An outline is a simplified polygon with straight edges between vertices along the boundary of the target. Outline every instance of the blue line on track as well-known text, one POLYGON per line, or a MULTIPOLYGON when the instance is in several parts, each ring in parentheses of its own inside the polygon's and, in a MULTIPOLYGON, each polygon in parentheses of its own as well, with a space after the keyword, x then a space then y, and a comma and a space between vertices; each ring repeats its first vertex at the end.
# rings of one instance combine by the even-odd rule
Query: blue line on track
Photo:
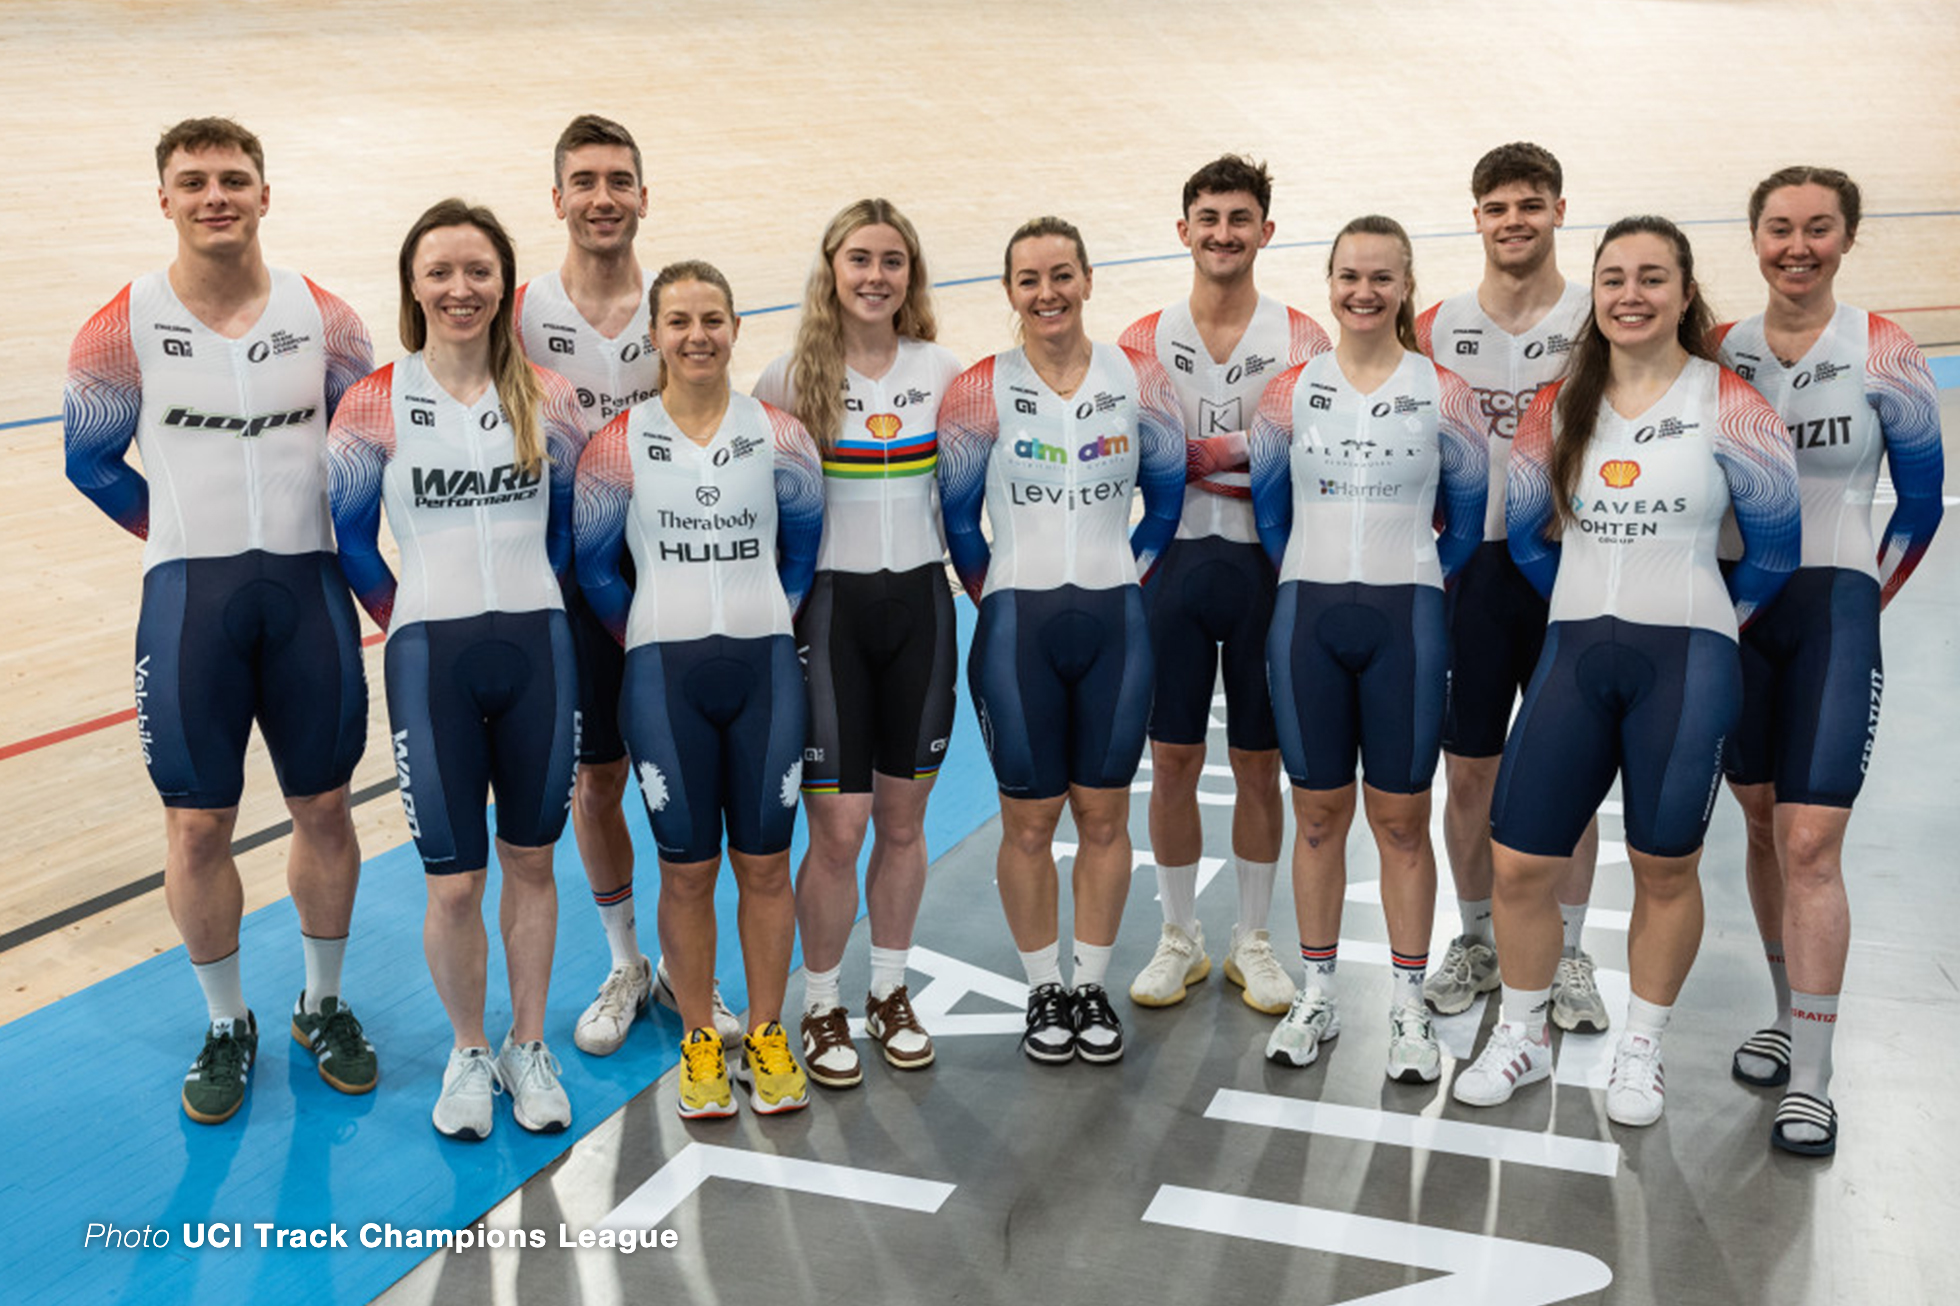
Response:
MULTIPOLYGON (((165 1306, 210 1301, 358 1304, 368 1302, 431 1253, 427 1250, 362 1249, 358 1231, 368 1222, 404 1229, 465 1229, 678 1062, 678 1018, 656 1007, 613 1057, 592 1059, 574 1049, 571 1028, 609 966, 609 956, 569 830, 558 847, 559 927, 547 1028, 575 1112, 574 1131, 552 1137, 526 1134, 501 1102, 493 1136, 476 1145, 444 1141, 429 1123, 451 1037, 422 956, 423 874, 412 844, 377 853, 364 864, 346 971, 347 994, 379 1052, 382 1082, 369 1096, 347 1097, 328 1088, 290 1036, 288 1011, 303 982, 296 916, 289 898, 250 914, 241 931, 242 978, 260 1021, 259 1060, 249 1101, 233 1121, 213 1128, 188 1122, 177 1103, 181 1078, 196 1047, 202 1002, 180 947, 0 1028, 0 1064, 23 1068, 0 1124, 0 1274, 8 1299, 39 1304, 140 1300, 165 1306), (257 1221, 293 1228, 345 1230, 346 1251, 259 1249, 257 1221), (129 1250, 82 1246, 90 1223, 168 1233, 167 1247, 129 1250), (186 1249, 184 1230, 206 1224, 243 1225, 244 1249, 186 1249)), ((998 811, 996 793, 973 713, 965 702, 927 816, 928 847, 943 854, 998 811)), ((724 870, 718 892, 718 973, 731 1006, 745 1008, 732 875, 724 870)), ((654 849, 642 815, 629 813, 638 858, 639 937, 653 950, 658 882, 654 849)), ((500 948, 492 946, 487 1024, 499 1039, 510 1017, 500 948)), ((971 604, 958 603, 962 664, 975 621, 971 604)), ((498 889, 492 876, 485 907, 493 916, 498 889)), ((800 821, 792 858, 800 858, 805 839, 800 821)), ((935 926, 927 919, 919 939, 930 944, 935 926)))
MULTIPOLYGON (((1182 260, 1189 257, 1188 251, 1181 250, 1171 253, 1137 256, 1103 261, 1098 267, 1124 266, 1182 260)), ((1863 221, 1899 219, 1960 217, 1960 210, 1930 210, 1866 214, 1863 221)), ((948 289, 998 281, 992 274, 943 280, 932 283, 935 289, 948 289)), ((742 316, 751 317, 791 311, 801 306, 799 301, 743 309, 742 316)), ((1473 237, 1476 232, 1459 230, 1439 232, 1411 232, 1413 240, 1455 239, 1473 237)), ((1744 218, 1680 219, 1680 226, 1739 226, 1744 224, 1744 218)), ((1269 249, 1294 249, 1326 247, 1333 242, 1329 239, 1273 243, 1269 249)), ((4 430, 58 421, 59 415, 0 422, 0 430, 4 430)), ((1608 224, 1571 224, 1563 228, 1568 231, 1603 231, 1608 224)), ((1942 381, 1943 388, 1954 383, 1942 381)))

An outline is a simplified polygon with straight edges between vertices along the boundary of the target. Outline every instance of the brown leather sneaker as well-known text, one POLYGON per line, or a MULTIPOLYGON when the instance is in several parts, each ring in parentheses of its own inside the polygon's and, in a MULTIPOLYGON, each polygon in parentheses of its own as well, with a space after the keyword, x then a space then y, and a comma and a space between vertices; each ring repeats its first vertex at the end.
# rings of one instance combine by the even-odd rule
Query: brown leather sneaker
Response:
POLYGON ((881 1002, 868 995, 866 1009, 866 1032, 881 1045, 886 1060, 898 1069, 915 1070, 930 1065, 934 1059, 932 1040, 920 1024, 912 1008, 907 987, 901 983, 881 1002))
POLYGON ((801 1034, 805 1064, 809 1078, 827 1088, 842 1089, 858 1085, 863 1080, 860 1059, 849 1034, 847 1009, 839 1006, 822 1013, 805 1013, 801 1019, 801 1034))

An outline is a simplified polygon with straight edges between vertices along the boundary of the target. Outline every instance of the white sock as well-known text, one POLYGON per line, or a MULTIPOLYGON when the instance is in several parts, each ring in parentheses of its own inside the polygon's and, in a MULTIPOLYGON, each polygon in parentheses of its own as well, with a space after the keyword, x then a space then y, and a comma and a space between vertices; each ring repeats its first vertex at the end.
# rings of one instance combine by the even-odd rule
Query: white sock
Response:
POLYGON ((839 965, 823 971, 806 968, 804 1009, 806 1013, 822 1014, 842 1005, 839 980, 841 969, 841 960, 839 965))
POLYGON ((1158 865, 1157 876, 1163 916, 1167 923, 1176 925, 1188 934, 1194 933, 1198 923, 1195 904, 1198 867, 1194 864, 1179 866, 1158 865))
POLYGON ((1031 990, 1050 983, 1060 985, 1059 940, 1032 951, 1021 951, 1019 955, 1031 990))
POLYGON ((1488 944, 1492 943, 1491 917, 1492 913, 1491 898, 1479 900, 1462 900, 1458 902, 1463 934, 1488 944))
POLYGON ((214 1024, 226 1020, 243 1021, 249 1013, 243 997, 239 963, 239 951, 235 948, 233 952, 216 961, 201 964, 193 963, 193 969, 207 1003, 209 1021, 214 1024))
POLYGON ((1582 950, 1581 938, 1588 907, 1587 903, 1572 905, 1560 903, 1560 910, 1563 926, 1563 946, 1565 956, 1577 956, 1582 950))
POLYGON ((1641 1035, 1658 1045, 1671 1017, 1671 1005, 1660 1005, 1640 999, 1637 995, 1629 994, 1625 1032, 1627 1036, 1641 1035))
POLYGON ((324 999, 339 996, 342 965, 347 943, 347 936, 329 939, 302 935, 302 942, 306 976, 304 997, 307 1013, 316 1015, 320 1013, 324 999))
POLYGON ((1072 941, 1072 955, 1073 968, 1072 985, 1078 989, 1087 984, 1103 985, 1114 945, 1094 945, 1083 942, 1079 938, 1072 941))
MULTIPOLYGON (((1832 1074, 1832 1043, 1838 1011, 1839 994, 1818 995, 1792 991, 1792 1025, 1791 1074, 1787 1091, 1804 1093, 1829 1102, 1829 1085, 1832 1074)), ((1819 1138, 1822 1131, 1814 1131, 1819 1138)))
POLYGON ((1255 862, 1234 856, 1237 882, 1239 910, 1236 932, 1237 937, 1244 937, 1253 931, 1267 928, 1273 891, 1278 867, 1277 862, 1255 862))
POLYGON ((1550 1003, 1550 987, 1525 991, 1504 983, 1501 992, 1501 1017, 1504 1022, 1524 1026, 1533 1039, 1543 1043, 1549 1038, 1546 1028, 1550 1003))
POLYGON ((1763 947, 1775 994, 1776 1013, 1771 1026, 1787 1034, 1793 1032, 1793 1023, 1790 1014, 1793 994, 1787 975, 1787 968, 1781 940, 1764 942, 1763 947))
POLYGON ((909 959, 909 948, 892 949, 882 948, 874 944, 870 949, 870 964, 871 968, 870 995, 874 1000, 883 1001, 895 989, 904 983, 909 959))
POLYGON ((637 942, 636 923, 632 887, 630 883, 620 890, 602 894, 596 891, 594 895, 611 954, 612 968, 616 970, 637 967, 641 954, 637 942))

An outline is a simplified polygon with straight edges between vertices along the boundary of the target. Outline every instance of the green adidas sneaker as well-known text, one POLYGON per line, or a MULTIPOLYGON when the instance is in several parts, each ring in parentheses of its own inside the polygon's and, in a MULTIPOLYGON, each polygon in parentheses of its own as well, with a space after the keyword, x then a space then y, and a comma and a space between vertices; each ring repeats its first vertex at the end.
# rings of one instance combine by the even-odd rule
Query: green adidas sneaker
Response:
POLYGON ((294 1040, 313 1054, 320 1077, 335 1089, 348 1094, 364 1094, 374 1089, 378 1076, 378 1066, 374 1048, 364 1035, 360 1022, 337 997, 323 998, 319 1014, 308 1013, 303 990, 293 1013, 291 1030, 294 1040))
POLYGON ((249 1084, 258 1041, 255 1017, 248 1012, 243 1023, 233 1019, 214 1022, 209 1028, 204 1046, 185 1079, 182 1091, 182 1110, 194 1121, 205 1124, 220 1124, 230 1119, 242 1107, 249 1084))

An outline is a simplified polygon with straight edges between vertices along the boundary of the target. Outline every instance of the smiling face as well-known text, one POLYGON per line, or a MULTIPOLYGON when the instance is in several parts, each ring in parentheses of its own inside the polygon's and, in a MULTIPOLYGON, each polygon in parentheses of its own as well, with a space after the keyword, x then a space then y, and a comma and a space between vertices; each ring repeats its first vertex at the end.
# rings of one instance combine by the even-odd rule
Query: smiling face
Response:
POLYGON ((1064 235, 1046 234, 1022 238, 1009 250, 1007 288, 1010 304, 1021 319, 1023 334, 1028 341, 1058 342, 1083 333, 1082 306, 1091 295, 1092 273, 1083 267, 1076 243, 1064 235))
POLYGON ((1852 245, 1839 194, 1827 186, 1809 183, 1778 188, 1768 194, 1751 237, 1761 272, 1772 293, 1793 300, 1804 300, 1820 293, 1829 295, 1842 258, 1852 245))
POLYGON ((1224 193, 1200 192, 1177 227, 1180 241, 1191 250, 1198 275, 1216 282, 1233 282, 1250 275, 1258 252, 1271 238, 1275 225, 1266 218, 1255 196, 1243 190, 1224 193))
POLYGON ((632 150, 623 145, 592 144, 575 148, 566 152, 559 182, 552 192, 555 214, 566 222, 569 238, 576 247, 591 253, 607 254, 631 247, 636 236, 639 222, 648 213, 648 196, 635 168, 632 150))
POLYGON ((460 346, 487 340, 506 289, 497 251, 486 233, 472 224, 435 227, 419 238, 411 261, 413 297, 424 315, 430 345, 460 346))
POLYGON ((732 349, 740 324, 721 288, 692 278, 674 281, 660 288, 653 310, 653 338, 664 362, 668 381, 694 386, 713 385, 725 387, 732 349))
POLYGON ((1674 339, 1696 291, 1685 279, 1677 251, 1669 240, 1654 232, 1636 231, 1610 241, 1600 249, 1592 277, 1595 320, 1605 338, 1616 349, 1643 350, 1674 339))
POLYGON ((1352 232, 1340 238, 1332 254, 1329 279, 1330 309, 1343 331, 1364 335, 1384 331, 1395 334, 1397 314, 1410 293, 1407 259, 1399 241, 1391 236, 1365 232, 1352 232))
POLYGON ((1510 182, 1497 186, 1479 199, 1473 217, 1485 251, 1488 266, 1513 276, 1529 276, 1553 257, 1555 250, 1554 232, 1564 223, 1565 201, 1540 185, 1524 182, 1510 182))
POLYGON ((912 257, 902 234, 888 224, 876 223, 859 227, 846 236, 831 262, 841 314, 870 326, 891 324, 905 301, 912 272, 912 257))
POLYGON ((175 224, 182 249, 205 254, 219 254, 251 248, 255 243, 259 222, 269 208, 269 189, 248 154, 234 146, 214 146, 195 151, 179 148, 169 158, 159 185, 159 200, 163 215, 175 224))

